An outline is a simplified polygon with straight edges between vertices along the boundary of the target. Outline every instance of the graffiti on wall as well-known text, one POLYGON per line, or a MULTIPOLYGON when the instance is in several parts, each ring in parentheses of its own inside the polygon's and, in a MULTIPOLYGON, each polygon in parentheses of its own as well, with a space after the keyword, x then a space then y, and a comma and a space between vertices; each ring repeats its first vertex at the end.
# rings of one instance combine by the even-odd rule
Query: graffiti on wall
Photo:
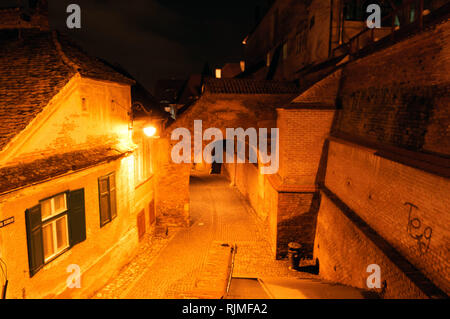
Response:
POLYGON ((427 253, 429 248, 432 235, 432 228, 424 225, 422 220, 413 214, 418 211, 418 207, 411 203, 407 202, 404 204, 409 207, 407 230, 409 236, 417 241, 419 251, 422 256, 427 253))

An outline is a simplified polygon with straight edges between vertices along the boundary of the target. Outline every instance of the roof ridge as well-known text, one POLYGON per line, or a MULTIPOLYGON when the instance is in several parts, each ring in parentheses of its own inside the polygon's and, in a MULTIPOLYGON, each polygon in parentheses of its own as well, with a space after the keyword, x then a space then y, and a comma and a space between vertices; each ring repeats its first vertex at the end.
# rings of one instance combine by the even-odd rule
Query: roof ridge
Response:
POLYGON ((65 64, 69 66, 75 70, 77 72, 81 71, 81 67, 70 59, 65 53, 60 42, 59 42, 57 33, 56 31, 52 31, 52 38, 55 45, 57 51, 64 64, 65 64))

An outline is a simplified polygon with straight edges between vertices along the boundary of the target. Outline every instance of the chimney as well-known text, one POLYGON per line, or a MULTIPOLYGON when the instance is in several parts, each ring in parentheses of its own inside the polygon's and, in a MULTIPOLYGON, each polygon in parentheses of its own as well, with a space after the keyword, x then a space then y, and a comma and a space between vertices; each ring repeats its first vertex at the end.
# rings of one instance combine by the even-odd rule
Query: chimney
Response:
POLYGON ((0 29, 30 29, 49 30, 48 11, 48 0, 21 0, 16 7, 0 9, 0 29))

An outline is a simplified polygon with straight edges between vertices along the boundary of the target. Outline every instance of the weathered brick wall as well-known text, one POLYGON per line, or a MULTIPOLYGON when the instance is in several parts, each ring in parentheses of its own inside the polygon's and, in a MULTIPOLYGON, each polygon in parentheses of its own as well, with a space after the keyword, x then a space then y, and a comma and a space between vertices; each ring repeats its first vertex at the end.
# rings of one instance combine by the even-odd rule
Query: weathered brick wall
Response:
MULTIPOLYGON (((189 219, 189 176, 191 164, 175 164, 171 158, 172 147, 179 141, 171 141, 170 136, 175 128, 186 128, 191 132, 192 151, 194 146, 194 120, 202 120, 202 133, 209 128, 218 128, 222 131, 224 139, 226 135, 225 128, 242 128, 246 129, 250 127, 259 128, 260 126, 268 128, 275 127, 275 118, 276 114, 275 107, 282 97, 277 95, 210 94, 206 93, 173 123, 165 131, 166 136, 160 140, 158 155, 158 164, 156 186, 156 202, 158 223, 166 225, 188 225, 189 219)), ((260 203, 257 186, 253 188, 240 187, 246 197, 256 206, 260 203)), ((259 179, 254 171, 252 177, 239 180, 240 185, 253 185, 252 178, 259 179)), ((202 141, 202 151, 206 145, 212 141, 202 141)), ((193 161, 193 150, 191 156, 193 161)))
MULTIPOLYGON (((448 227, 450 220, 449 210, 450 204, 449 196, 450 188, 450 179, 435 175, 377 156, 374 150, 364 148, 345 142, 331 141, 330 143, 325 185, 353 210, 368 224, 436 285, 447 293, 450 292, 450 267, 449 259, 450 235, 448 227)), ((343 257, 338 262, 351 273, 353 260, 343 257)), ((339 223, 328 226, 328 235, 332 237, 334 232, 340 232, 339 223)), ((345 241, 340 243, 346 247, 352 247, 353 243, 357 243, 357 237, 353 242, 350 237, 345 241)), ((356 258, 366 252, 355 248, 352 253, 356 258)))
MULTIPOLYGON (((376 53, 350 63, 343 69, 342 85, 339 98, 340 109, 337 120, 332 130, 332 135, 343 135, 360 140, 422 152, 429 152, 441 155, 450 155, 449 122, 449 74, 450 68, 449 21, 376 53)), ((332 139, 329 146, 325 185, 405 258, 434 284, 448 294, 450 290, 449 253, 450 244, 448 226, 450 220, 448 214, 450 204, 448 197, 450 184, 448 179, 377 156, 375 150, 332 139)), ((357 286, 365 285, 365 267, 378 261, 388 281, 386 296, 403 297, 417 297, 416 291, 392 262, 388 262, 383 252, 374 248, 373 243, 343 217, 337 208, 322 197, 322 205, 319 213, 314 255, 319 256, 321 272, 327 278, 357 286)))
POLYGON ((194 120, 202 120, 204 129, 215 127, 221 129, 225 132, 224 128, 248 128, 250 127, 259 128, 258 122, 272 120, 276 119, 276 112, 275 108, 283 99, 286 100, 286 96, 281 95, 255 94, 217 94, 205 93, 196 103, 178 117, 176 121, 167 130, 169 137, 173 129, 180 127, 186 128, 193 132, 194 120))
POLYGON ((335 110, 313 109, 279 109, 278 112, 277 126, 280 131, 280 165, 279 174, 282 178, 283 184, 310 186, 315 184, 321 158, 323 152, 325 139, 329 134, 334 115, 335 110))
POLYGON ((306 257, 311 257, 313 250, 316 222, 318 207, 317 195, 313 193, 278 193, 278 200, 277 233, 277 250, 276 252, 277 258, 286 258, 289 242, 298 242, 303 246, 302 249, 306 257))
POLYGON ((189 226, 189 188, 190 164, 175 164, 171 159, 171 152, 173 144, 166 138, 161 138, 154 142, 156 159, 155 162, 155 199, 156 217, 157 225, 166 226, 189 226))
POLYGON ((30 16, 30 21, 27 21, 21 18, 22 11, 17 8, 12 8, 10 9, 0 9, 0 29, 26 28, 38 28, 42 30, 48 30, 49 26, 48 17, 46 13, 36 13, 30 16))
POLYGON ((448 107, 450 99, 450 22, 447 21, 433 28, 366 57, 350 63, 344 68, 342 90, 340 94, 341 108, 335 131, 342 132, 368 140, 397 146, 412 150, 429 152, 450 155, 450 111, 448 107))
POLYGON ((329 132, 334 114, 334 110, 314 109, 278 109, 277 127, 279 128, 280 140, 280 169, 278 174, 264 176, 259 173, 257 167, 252 164, 238 164, 235 169, 233 164, 225 164, 226 174, 248 200, 260 217, 268 222, 274 255, 278 258, 286 257, 288 243, 292 241, 302 243, 304 251, 308 256, 312 255, 318 204, 318 199, 316 189, 316 182, 323 151, 325 147, 325 140, 329 132))
POLYGON ((383 298, 424 298, 426 297, 416 285, 410 281, 406 275, 368 238, 364 232, 353 224, 343 213, 327 196, 323 194, 321 200, 320 210, 318 215, 314 254, 314 258, 318 258, 319 262, 319 275, 325 279, 364 289, 368 289, 367 284, 367 279, 372 273, 367 273, 367 267, 372 264, 376 264, 380 266, 381 270, 380 278, 382 283, 386 282, 386 288, 375 289, 383 298))

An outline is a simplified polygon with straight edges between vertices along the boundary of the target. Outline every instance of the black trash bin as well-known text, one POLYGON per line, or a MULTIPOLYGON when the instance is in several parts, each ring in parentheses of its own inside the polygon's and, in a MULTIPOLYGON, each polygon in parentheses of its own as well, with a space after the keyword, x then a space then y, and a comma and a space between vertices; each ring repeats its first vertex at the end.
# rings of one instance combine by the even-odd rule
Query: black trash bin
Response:
POLYGON ((289 268, 290 269, 294 270, 298 268, 301 257, 301 248, 302 248, 301 244, 294 242, 292 242, 288 244, 288 248, 289 268))

